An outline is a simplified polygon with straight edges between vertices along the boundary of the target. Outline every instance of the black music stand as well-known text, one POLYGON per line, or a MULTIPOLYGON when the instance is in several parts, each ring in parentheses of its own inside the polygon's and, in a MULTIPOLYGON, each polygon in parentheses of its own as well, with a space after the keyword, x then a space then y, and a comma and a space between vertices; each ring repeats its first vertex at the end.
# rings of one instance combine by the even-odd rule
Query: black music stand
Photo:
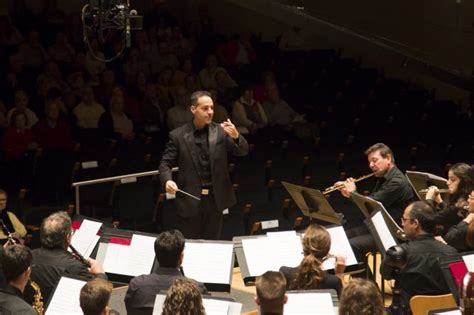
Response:
POLYGON ((356 192, 352 192, 350 196, 351 200, 357 205, 366 218, 370 220, 371 216, 377 211, 381 211, 385 221, 389 229, 393 236, 400 240, 406 240, 405 234, 402 228, 398 224, 392 217, 385 208, 382 203, 371 198, 360 194, 356 192))
POLYGON ((431 186, 436 186, 440 189, 447 189, 447 180, 441 177, 430 173, 413 171, 406 171, 406 176, 409 182, 419 199, 420 200, 424 200, 424 198, 421 198, 419 191, 427 189, 431 186))
POLYGON ((336 213, 329 203, 324 195, 318 190, 286 182, 282 182, 282 184, 286 189, 296 204, 303 214, 311 219, 316 219, 334 224, 342 224, 343 218, 342 214, 336 213))

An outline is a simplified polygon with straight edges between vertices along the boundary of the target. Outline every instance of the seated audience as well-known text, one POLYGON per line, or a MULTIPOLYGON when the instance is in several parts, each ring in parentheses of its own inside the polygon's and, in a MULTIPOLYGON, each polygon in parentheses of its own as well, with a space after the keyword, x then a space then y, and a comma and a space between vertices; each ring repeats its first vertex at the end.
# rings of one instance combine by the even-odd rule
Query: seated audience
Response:
POLYGON ((368 315, 381 315, 385 314, 383 299, 377 286, 371 281, 363 279, 353 279, 345 286, 342 292, 339 304, 339 315, 357 315, 361 314, 368 315))
POLYGON ((31 275, 31 279, 37 283, 41 289, 44 301, 48 301, 54 288, 62 276, 68 276, 85 280, 87 281, 96 277, 107 279, 102 266, 95 260, 89 257, 90 268, 74 257, 68 250, 72 237, 72 232, 71 219, 66 212, 56 212, 44 219, 41 225, 40 234, 41 247, 32 251, 34 265, 31 275))
POLYGON ((102 114, 99 120, 99 127, 103 133, 106 138, 114 139, 131 140, 135 139, 134 125, 131 119, 125 114, 124 109, 124 95, 122 90, 117 87, 111 97, 109 107, 109 111, 102 114))
POLYGON ((94 279, 87 282, 81 289, 79 298, 80 302, 80 306, 84 314, 85 315, 108 315, 110 310, 108 306, 113 286, 112 283, 102 279, 94 279))
POLYGON ((37 313, 23 298, 23 293, 28 282, 31 272, 32 255, 30 249, 22 245, 12 245, 5 248, 2 255, 1 260, 2 271, 6 281, 5 287, 0 288, 0 314, 12 314, 37 315, 37 313))
POLYGON ((204 315, 205 311, 203 305, 201 294, 195 283, 189 280, 185 279, 176 279, 174 283, 170 288, 167 293, 166 298, 163 304, 163 308, 162 315, 174 315, 178 314, 183 315, 204 315))
POLYGON ((5 157, 7 161, 17 160, 30 151, 36 149, 37 145, 35 141, 35 137, 32 131, 27 128, 28 122, 28 118, 25 112, 20 110, 16 110, 12 113, 11 118, 12 122, 11 127, 6 130, 3 140, 3 145, 5 152, 5 157))
POLYGON ((213 121, 217 123, 221 123, 225 121, 230 118, 226 108, 220 104, 218 104, 217 95, 217 90, 215 89, 210 89, 209 92, 211 93, 211 97, 213 101, 214 105, 214 110, 213 121))
MULTIPOLYGON (((185 240, 183 234, 177 230, 171 230, 159 234, 155 242, 155 254, 160 267, 158 267, 155 273, 148 275, 143 275, 133 278, 130 282, 125 298, 125 303, 128 314, 134 314, 134 312, 146 312, 148 310, 151 315, 156 295, 162 290, 167 290, 173 284, 176 279, 185 279, 180 270, 183 259, 185 240)), ((207 294, 207 290, 203 284, 195 282, 200 293, 207 294)))
POLYGON ((441 271, 439 260, 457 252, 454 248, 437 241, 431 233, 435 225, 435 213, 430 204, 424 201, 418 201, 411 204, 406 208, 402 217, 402 225, 407 238, 410 241, 399 246, 406 252, 407 258, 406 266, 400 270, 391 265, 387 257, 383 259, 380 269, 381 273, 386 280, 395 279, 396 283, 401 291, 401 306, 405 311, 409 311, 409 302, 411 297, 415 295, 435 295, 446 294, 450 292, 441 271))
POLYGON ((173 130, 187 123, 193 119, 193 115, 190 109, 190 96, 188 90, 183 87, 178 87, 176 91, 174 101, 175 105, 167 111, 167 125, 169 131, 173 130))
POLYGON ((268 122, 267 117, 264 110, 260 103, 256 102, 253 97, 253 90, 252 86, 242 87, 241 97, 233 104, 232 109, 232 119, 238 130, 243 134, 254 133, 259 129, 264 128, 268 122))
POLYGON ((84 129, 94 129, 98 128, 98 124, 100 117, 105 111, 104 107, 95 100, 94 92, 92 86, 85 86, 82 90, 82 101, 72 110, 76 118, 78 127, 84 129))
POLYGON ((216 56, 213 54, 211 54, 207 56, 206 61, 206 67, 200 71, 198 75, 200 83, 203 89, 217 88, 216 76, 217 71, 224 71, 226 74, 227 72, 224 67, 219 67, 218 64, 216 56))
POLYGON ((336 257, 335 275, 325 272, 322 268, 322 264, 326 259, 330 258, 329 253, 331 245, 331 238, 329 233, 323 226, 312 224, 305 231, 302 242, 304 257, 299 266, 295 268, 287 267, 281 267, 280 270, 285 276, 288 290, 294 290, 329 289, 334 289, 340 295, 342 287, 342 279, 345 266, 345 258, 340 256, 336 257))
POLYGON ((267 116, 269 125, 275 125, 289 127, 293 124, 300 122, 304 122, 303 117, 292 108, 288 104, 287 102, 280 98, 278 87, 274 83, 267 85, 266 89, 267 95, 267 99, 263 102, 262 106, 264 109, 267 116))
POLYGON ((20 221, 14 213, 6 210, 8 198, 7 192, 0 188, 0 219, 6 227, 0 226, 0 243, 4 243, 8 240, 7 230, 11 233, 14 238, 22 238, 26 236, 27 232, 26 228, 20 221))
POLYGON ((144 121, 144 127, 145 131, 157 131, 161 130, 164 126, 164 121, 165 109, 161 103, 159 97, 156 85, 152 82, 147 82, 143 93, 142 108, 142 114, 144 121))
POLYGON ((280 272, 268 271, 256 279, 256 296, 255 301, 259 308, 261 315, 280 315, 284 314, 284 306, 287 301, 286 288, 287 284, 284 275, 280 272))
POLYGON ((230 107, 239 97, 239 90, 238 85, 229 75, 225 70, 219 69, 216 73, 215 78, 216 82, 217 100, 225 106, 230 107))
POLYGON ((28 96, 25 91, 21 90, 17 90, 14 95, 14 101, 15 107, 9 110, 7 114, 7 118, 10 126, 13 125, 12 115, 15 110, 19 111, 23 111, 26 115, 27 121, 25 128, 31 128, 38 122, 38 118, 35 112, 28 108, 28 104, 29 100, 28 96))

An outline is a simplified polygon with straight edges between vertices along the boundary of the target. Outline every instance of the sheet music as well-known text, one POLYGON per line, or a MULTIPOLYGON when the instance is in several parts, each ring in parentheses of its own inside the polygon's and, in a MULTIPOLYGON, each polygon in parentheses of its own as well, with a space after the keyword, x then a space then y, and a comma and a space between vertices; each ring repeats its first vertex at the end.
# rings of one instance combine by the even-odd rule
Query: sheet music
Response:
MULTIPOLYGON (((205 309, 206 315, 238 315, 241 313, 242 307, 241 303, 232 302, 223 300, 219 300, 210 298, 202 298, 203 304, 205 309)), ((156 297, 152 315, 162 315, 163 306, 166 296, 159 293, 156 297)))
POLYGON ((474 272, 474 254, 472 254, 468 255, 462 256, 463 260, 466 265, 467 268, 469 272, 474 272))
POLYGON ((119 244, 109 243, 107 249, 103 265, 105 272, 112 273, 131 276, 136 276, 150 273, 155 259, 154 247, 155 237, 146 236, 133 234, 130 246, 119 244))
MULTIPOLYGON (((328 228, 327 230, 331 237, 331 247, 329 253, 334 256, 341 256, 346 257, 346 266, 355 265, 358 263, 355 256, 344 229, 342 226, 335 226, 337 227, 328 228)), ((326 270, 335 268, 335 258, 330 258, 323 261, 323 270, 326 270)))
POLYGON ((284 307, 284 315, 308 315, 312 314, 325 315, 335 315, 334 304, 333 306, 332 298, 330 293, 325 292, 323 293, 287 293, 288 300, 284 307))
POLYGON ((81 224, 80 229, 76 230, 72 237, 71 243, 78 252, 86 258, 89 258, 90 254, 97 243, 100 237, 97 237, 97 234, 101 227, 103 223, 84 219, 81 224), (92 247, 92 249, 89 248, 92 247))
POLYGON ((231 270, 232 269, 233 247, 233 243, 212 243, 186 242, 184 250, 184 260, 182 265, 185 276, 204 283, 211 283, 230 284, 231 270))
POLYGON ((371 219, 373 224, 385 250, 386 251, 392 246, 398 245, 397 244, 386 223, 383 216, 381 211, 378 211, 371 219))
POLYGON ((100 239, 100 235, 96 235, 90 245, 86 252, 85 252, 83 256, 86 258, 89 258, 93 251, 96 245, 99 241, 100 239))
POLYGON ((80 307, 79 297, 81 288, 87 283, 84 281, 63 277, 62 276, 54 292, 54 294, 48 307, 45 314, 48 315, 62 315, 66 314, 71 315, 76 315, 74 314, 82 315, 83 313, 80 307))
POLYGON ((267 237, 286 237, 291 236, 289 237, 296 236, 297 236, 296 231, 292 230, 290 231, 286 231, 272 232, 268 232, 266 233, 267 237))
POLYGON ((258 276, 270 270, 277 271, 283 266, 295 267, 299 265, 303 257, 300 237, 296 236, 289 236, 287 237, 266 237, 251 239, 243 239, 242 242, 244 252, 249 270, 250 276, 258 276))

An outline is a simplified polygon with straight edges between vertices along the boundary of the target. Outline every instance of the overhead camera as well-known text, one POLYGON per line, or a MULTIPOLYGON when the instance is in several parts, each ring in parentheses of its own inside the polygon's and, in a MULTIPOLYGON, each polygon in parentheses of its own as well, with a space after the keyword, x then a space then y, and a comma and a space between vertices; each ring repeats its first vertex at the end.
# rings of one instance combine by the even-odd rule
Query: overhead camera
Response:
MULTIPOLYGON (((89 0, 88 4, 83 7, 81 16, 83 25, 84 42, 90 49, 89 41, 89 37, 97 33, 97 37, 101 43, 104 43, 106 36, 110 30, 121 30, 123 38, 125 44, 123 48, 131 46, 131 30, 141 30, 143 27, 143 16, 140 16, 136 10, 130 8, 129 0, 89 0)), ((124 51, 123 50, 116 56, 113 59, 119 56, 124 51)))

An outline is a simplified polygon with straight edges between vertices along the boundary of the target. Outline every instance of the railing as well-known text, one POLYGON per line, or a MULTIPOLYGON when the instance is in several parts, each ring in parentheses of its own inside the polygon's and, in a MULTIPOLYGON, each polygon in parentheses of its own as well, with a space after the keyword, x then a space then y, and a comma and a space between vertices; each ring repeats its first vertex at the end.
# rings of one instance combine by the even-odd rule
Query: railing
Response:
MULTIPOLYGON (((86 186, 91 185, 108 182, 121 181, 125 179, 159 175, 159 170, 154 170, 156 171, 151 171, 131 174, 102 178, 84 181, 76 182, 72 183, 72 187, 74 187, 75 191, 75 202, 76 214, 80 214, 80 190, 79 192, 81 186, 86 186)), ((178 171, 178 166, 171 169, 174 172, 178 171)))

